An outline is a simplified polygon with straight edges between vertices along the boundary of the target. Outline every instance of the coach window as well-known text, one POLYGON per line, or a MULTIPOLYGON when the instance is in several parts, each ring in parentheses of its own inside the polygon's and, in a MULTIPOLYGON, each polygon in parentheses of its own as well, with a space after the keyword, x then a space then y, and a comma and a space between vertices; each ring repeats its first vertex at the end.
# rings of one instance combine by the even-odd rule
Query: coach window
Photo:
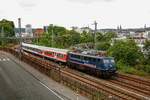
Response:
POLYGON ((58 59, 59 58, 62 58, 62 54, 57 54, 58 59))
POLYGON ((61 54, 61 58, 64 58, 64 56, 65 55, 61 54))
POLYGON ((60 54, 56 54, 58 58, 60 58, 60 54))
POLYGON ((51 55, 53 53, 50 52, 46 52, 46 54, 51 55))
POLYGON ((54 56, 54 52, 52 52, 53 57, 54 56))
POLYGON ((52 55, 54 53, 50 52, 48 52, 46 53, 52 55))
POLYGON ((46 54, 50 55, 50 52, 46 52, 46 54))

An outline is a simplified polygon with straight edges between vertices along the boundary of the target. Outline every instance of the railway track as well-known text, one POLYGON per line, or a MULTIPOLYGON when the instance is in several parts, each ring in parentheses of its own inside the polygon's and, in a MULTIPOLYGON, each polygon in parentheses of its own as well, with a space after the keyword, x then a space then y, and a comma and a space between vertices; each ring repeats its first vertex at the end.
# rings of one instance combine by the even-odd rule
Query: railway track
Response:
POLYGON ((120 81, 116 80, 110 80, 108 81, 114 84, 116 84, 128 90, 135 92, 144 96, 148 96, 146 97, 150 96, 150 91, 148 90, 146 89, 148 88, 144 88, 144 89, 141 87, 134 84, 129 83, 125 82, 118 80, 120 81))
MULTIPOLYGON (((136 77, 123 74, 118 74, 117 78, 123 79, 135 82, 136 83, 148 86, 150 87, 150 80, 147 79, 147 80, 140 78, 136 77)), ((149 89, 150 91, 150 88, 149 89)))
MULTIPOLYGON (((101 85, 94 82, 90 80, 80 76, 76 74, 76 75, 69 72, 63 71, 61 72, 65 75, 67 76, 65 77, 70 77, 75 79, 79 81, 84 83, 85 84, 90 85, 90 86, 103 91, 107 93, 113 95, 111 96, 115 96, 119 98, 120 99, 125 100, 129 100, 126 98, 130 98, 129 97, 122 94, 123 93, 118 93, 117 94, 116 89, 112 89, 107 86, 108 85, 102 85, 101 83, 101 85)), ((129 99, 131 99, 131 100, 135 97, 133 97, 129 99)))
POLYGON ((95 85, 96 84, 99 86, 104 87, 102 88, 97 87, 97 88, 102 89, 102 90, 107 92, 108 93, 110 94, 108 95, 116 96, 120 99, 133 100, 149 100, 149 92, 144 90, 139 89, 131 86, 128 84, 124 84, 120 83, 116 80, 115 79, 112 83, 112 80, 104 80, 92 77, 83 73, 81 73, 77 71, 75 71, 75 72, 69 69, 66 69, 66 71, 73 74, 74 75, 90 81, 92 81, 89 83, 93 83, 93 81, 95 85))
POLYGON ((136 92, 140 92, 138 93, 142 94, 146 96, 149 96, 150 98, 150 84, 148 80, 141 79, 132 77, 133 76, 121 75, 123 74, 118 74, 118 76, 113 79, 115 80, 110 80, 110 82, 118 84, 121 86, 123 86, 129 89, 130 89, 130 88, 136 92))

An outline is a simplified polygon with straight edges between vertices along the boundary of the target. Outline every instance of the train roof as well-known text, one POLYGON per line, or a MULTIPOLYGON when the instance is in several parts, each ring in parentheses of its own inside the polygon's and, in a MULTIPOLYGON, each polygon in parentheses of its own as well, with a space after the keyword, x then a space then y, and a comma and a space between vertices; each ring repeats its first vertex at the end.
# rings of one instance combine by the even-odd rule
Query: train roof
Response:
POLYGON ((41 46, 36 45, 32 44, 22 43, 23 46, 26 46, 38 49, 40 50, 49 51, 60 53, 64 54, 68 53, 69 50, 65 49, 54 48, 41 46))
POLYGON ((71 54, 79 55, 82 56, 95 58, 114 58, 112 57, 101 56, 97 56, 85 54, 72 52, 68 52, 71 54))

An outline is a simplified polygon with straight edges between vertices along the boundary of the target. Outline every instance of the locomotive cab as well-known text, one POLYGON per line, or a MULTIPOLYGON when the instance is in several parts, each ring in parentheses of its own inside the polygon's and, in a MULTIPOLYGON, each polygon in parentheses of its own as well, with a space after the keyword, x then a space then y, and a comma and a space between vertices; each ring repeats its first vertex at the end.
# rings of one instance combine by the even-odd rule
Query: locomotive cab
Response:
POLYGON ((116 65, 114 59, 115 58, 109 57, 103 57, 105 58, 98 59, 98 62, 96 66, 97 66, 97 68, 101 70, 102 76, 106 76, 107 77, 114 75, 116 71, 116 65))

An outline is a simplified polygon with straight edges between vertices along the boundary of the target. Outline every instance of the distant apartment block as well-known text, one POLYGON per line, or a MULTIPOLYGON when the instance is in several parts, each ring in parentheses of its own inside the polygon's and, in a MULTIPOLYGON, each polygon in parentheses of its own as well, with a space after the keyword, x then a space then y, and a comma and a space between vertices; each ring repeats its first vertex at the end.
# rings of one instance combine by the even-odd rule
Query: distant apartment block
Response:
POLYGON ((27 27, 25 28, 25 32, 27 36, 28 37, 33 37, 32 27, 31 24, 28 24, 24 27, 27 27))

